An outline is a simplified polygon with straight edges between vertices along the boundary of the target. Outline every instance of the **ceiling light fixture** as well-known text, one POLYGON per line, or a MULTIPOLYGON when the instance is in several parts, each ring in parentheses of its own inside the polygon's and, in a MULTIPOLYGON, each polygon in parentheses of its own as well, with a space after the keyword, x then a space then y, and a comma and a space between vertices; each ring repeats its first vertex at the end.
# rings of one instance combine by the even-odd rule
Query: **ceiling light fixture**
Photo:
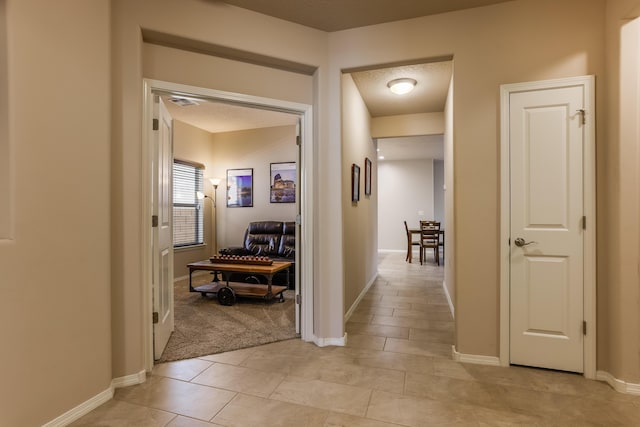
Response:
POLYGON ((390 90, 394 93, 400 95, 408 93, 413 90, 417 83, 416 79, 408 78, 400 78, 389 81, 387 85, 390 90))

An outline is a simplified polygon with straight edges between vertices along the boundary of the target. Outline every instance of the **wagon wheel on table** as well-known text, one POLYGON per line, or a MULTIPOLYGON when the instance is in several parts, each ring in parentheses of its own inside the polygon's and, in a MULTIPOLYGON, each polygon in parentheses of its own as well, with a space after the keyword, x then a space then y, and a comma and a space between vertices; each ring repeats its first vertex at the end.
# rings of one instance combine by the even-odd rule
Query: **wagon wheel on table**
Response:
POLYGON ((235 292, 229 287, 223 287, 218 290, 217 295, 218 300, 221 305, 230 306, 234 304, 236 300, 235 292))

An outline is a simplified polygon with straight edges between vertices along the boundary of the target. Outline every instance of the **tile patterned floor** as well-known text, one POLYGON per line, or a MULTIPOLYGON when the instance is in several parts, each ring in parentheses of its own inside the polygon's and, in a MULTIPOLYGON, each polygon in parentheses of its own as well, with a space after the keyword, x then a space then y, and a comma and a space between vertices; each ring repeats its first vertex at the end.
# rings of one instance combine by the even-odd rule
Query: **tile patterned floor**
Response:
POLYGON ((505 368, 457 363, 451 360, 454 325, 442 287, 442 267, 405 263, 403 253, 380 253, 379 276, 347 324, 348 343, 346 347, 317 347, 313 344, 292 340, 227 353, 157 365, 144 384, 118 389, 113 399, 75 422, 71 426, 165 426, 169 427, 262 426, 388 427, 393 426, 498 426, 521 425, 550 426, 640 426, 640 397, 617 393, 604 383, 586 380, 578 375, 518 367, 505 368))

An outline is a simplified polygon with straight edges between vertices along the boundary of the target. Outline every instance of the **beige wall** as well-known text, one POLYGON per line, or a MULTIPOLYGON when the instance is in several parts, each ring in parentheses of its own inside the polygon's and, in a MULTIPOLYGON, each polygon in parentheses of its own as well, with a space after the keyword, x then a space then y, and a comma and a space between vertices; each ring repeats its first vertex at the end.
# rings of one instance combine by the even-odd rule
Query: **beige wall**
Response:
POLYGON ((109 2, 74 0, 55 2, 43 0, 8 0, 7 5, 9 84, 8 102, 13 174, 11 189, 15 223, 13 229, 14 240, 0 240, 0 334, 3 340, 0 355, 0 426, 39 426, 108 389, 111 383, 110 276, 109 145, 110 141, 109 2))
MULTIPOLYGON (((8 116, 9 113, 7 95, 0 98, 0 239, 8 239, 12 238, 11 225, 11 216, 12 204, 10 190, 10 181, 12 181, 12 165, 10 159, 11 152, 9 147, 8 116)), ((8 94, 7 51, 7 36, 6 5, 6 1, 0 1, 0 93, 4 94, 8 94)))
POLYGON ((218 247, 241 246, 245 231, 249 222, 261 220, 295 221, 296 205, 292 203, 270 203, 270 164, 280 162, 293 162, 297 161, 296 126, 279 126, 274 127, 234 132, 217 133, 212 135, 214 160, 213 174, 223 179, 221 186, 218 190, 218 228, 217 235, 218 247), (227 208, 226 203, 225 181, 227 169, 247 169, 253 167, 253 207, 239 208, 227 208))
POLYGON ((350 74, 344 74, 342 78, 342 110, 344 119, 342 123, 342 197, 344 201, 343 218, 344 272, 344 304, 345 312, 349 311, 363 289, 375 279, 377 272, 377 229, 378 225, 377 188, 377 165, 376 150, 370 132, 370 116, 366 106, 350 74), (360 166, 360 200, 352 203, 351 173, 352 163, 360 166), (364 190, 365 168, 365 158, 372 160, 372 196, 366 196, 364 190))
MULTIPOLYGON (((383 64, 453 55, 455 62, 453 112, 455 119, 453 130, 455 137, 453 154, 455 190, 455 254, 457 349, 463 353, 478 355, 497 356, 499 347, 498 250, 499 220, 499 88, 501 84, 588 74, 604 75, 604 37, 603 26, 604 2, 600 0, 570 0, 559 2, 552 0, 521 0, 492 6, 333 33, 329 35, 332 64, 330 92, 340 92, 339 70, 383 64), (494 218, 478 228, 478 217, 494 218)), ((331 138, 339 138, 339 131, 333 127, 331 138)))
MULTIPOLYGON (((220 2, 205 2, 197 0, 112 0, 113 101, 114 119, 113 162, 114 195, 111 215, 113 219, 112 242, 113 252, 112 273, 115 298, 112 308, 115 331, 113 337, 113 376, 118 377, 135 374, 145 367, 142 291, 149 279, 142 268, 142 201, 145 192, 140 175, 141 159, 141 94, 143 76, 215 89, 303 103, 308 103, 311 94, 319 116, 326 100, 318 101, 318 88, 324 78, 319 72, 314 77, 306 76, 304 87, 287 85, 290 73, 255 73, 253 68, 239 61, 224 65, 210 56, 182 52, 163 53, 175 49, 143 47, 141 28, 230 48, 240 54, 244 51, 250 56, 256 53, 272 58, 323 67, 326 62, 326 33, 233 7, 220 2), (174 58, 191 58, 186 62, 170 60, 174 58), (156 55, 152 60, 148 55, 152 49, 156 55)), ((322 275, 342 275, 341 263, 331 262, 335 254, 320 239, 316 242, 315 281, 333 282, 322 275)), ((331 325, 342 325, 338 316, 324 316, 328 325, 318 320, 314 330, 320 335, 330 333, 331 325)), ((317 292, 315 302, 319 311, 333 307, 329 288, 317 292)), ((318 187, 316 216, 331 215, 331 203, 323 203, 323 189, 318 187)), ((329 163, 319 149, 314 166, 321 176, 329 163)), ((319 117, 314 137, 321 146, 325 137, 322 127, 329 125, 319 117)), ((341 234, 341 227, 333 228, 327 239, 335 242, 341 234)))
POLYGON ((186 249, 179 249, 174 252, 174 274, 176 278, 188 275, 187 263, 205 259, 216 253, 216 249, 232 246, 241 246, 245 229, 250 221, 265 220, 295 221, 296 205, 292 203, 270 203, 270 163, 296 161, 297 148, 296 141, 296 127, 291 125, 232 132, 211 133, 178 121, 174 121, 174 158, 199 162, 205 165, 204 178, 204 193, 213 198, 213 188, 207 178, 218 178, 222 179, 216 193, 216 208, 214 212, 213 204, 207 200, 204 204, 204 224, 205 246, 186 249), (226 169, 244 169, 253 168, 254 177, 253 198, 253 207, 239 208, 226 208, 226 169), (217 224, 214 230, 213 221, 217 224), (218 242, 213 244, 214 239, 218 242))
POLYGON ((640 282, 638 278, 640 254, 640 227, 639 195, 640 181, 637 174, 640 169, 638 124, 640 97, 638 85, 639 55, 638 22, 630 23, 630 19, 640 15, 640 0, 612 0, 607 2, 606 19, 606 46, 608 79, 600 83, 606 90, 606 107, 599 116, 600 121, 606 121, 606 133, 597 146, 598 192, 598 369, 606 371, 618 378, 636 384, 640 383, 640 282))
POLYGON ((416 160, 379 161, 377 170, 378 176, 378 221, 377 228, 379 249, 406 251, 407 241, 403 221, 407 222, 409 228, 418 228, 420 220, 430 220, 435 218, 434 211, 434 163, 432 159, 414 159, 416 160))
POLYGON ((371 134, 375 138, 427 135, 439 135, 444 133, 444 114, 441 112, 433 113, 411 114, 377 117, 371 119, 371 134))
POLYGON ((166 47, 148 43, 143 43, 143 68, 144 77, 174 83, 186 84, 199 87, 222 90, 235 93, 246 94, 308 104, 313 104, 313 81, 311 76, 218 57, 210 54, 196 53, 175 48, 166 47))
POLYGON ((268 79, 256 81, 254 73, 241 66, 218 73, 208 58, 184 55, 198 67, 162 63, 162 70, 147 62, 148 76, 237 92, 249 87, 254 95, 314 103, 315 228, 314 257, 315 304, 314 333, 320 337, 342 337, 346 294, 350 300, 364 283, 375 256, 366 244, 355 257, 365 270, 343 296, 343 216, 344 191, 342 185, 341 69, 453 55, 455 60, 454 125, 455 254, 457 349, 465 354, 498 355, 498 207, 499 181, 498 96, 500 84, 588 74, 597 75, 598 181, 598 367, 625 381, 640 383, 637 256, 639 249, 637 176, 640 163, 627 156, 637 154, 627 126, 638 118, 621 106, 620 92, 628 89, 620 74, 619 36, 625 18, 638 16, 639 0, 519 0, 481 8, 328 34, 215 2, 192 0, 108 0, 82 1, 7 0, 10 145, 13 149, 13 180, 10 188, 15 216, 15 240, 0 242, 0 309, 3 340, 0 425, 40 425, 108 390, 111 379, 139 373, 145 367, 143 345, 143 304, 142 219, 141 132, 143 57, 142 28, 227 47, 280 60, 309 65, 317 71, 303 86, 289 91, 268 79), (475 225, 478 216, 495 219, 481 228, 475 225), (52 113, 43 112, 43 100, 56 105, 52 113), (81 202, 63 204, 70 194, 81 202))

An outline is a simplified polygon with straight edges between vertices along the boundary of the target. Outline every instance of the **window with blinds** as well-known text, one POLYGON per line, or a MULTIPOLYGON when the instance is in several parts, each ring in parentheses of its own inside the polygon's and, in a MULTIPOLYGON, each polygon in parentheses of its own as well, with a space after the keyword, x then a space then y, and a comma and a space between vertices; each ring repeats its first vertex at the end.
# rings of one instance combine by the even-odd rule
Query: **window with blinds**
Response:
POLYGON ((203 233, 203 211, 202 200, 198 200, 196 193, 203 191, 203 166, 198 164, 179 160, 174 160, 173 167, 173 240, 174 248, 204 244, 203 233))

